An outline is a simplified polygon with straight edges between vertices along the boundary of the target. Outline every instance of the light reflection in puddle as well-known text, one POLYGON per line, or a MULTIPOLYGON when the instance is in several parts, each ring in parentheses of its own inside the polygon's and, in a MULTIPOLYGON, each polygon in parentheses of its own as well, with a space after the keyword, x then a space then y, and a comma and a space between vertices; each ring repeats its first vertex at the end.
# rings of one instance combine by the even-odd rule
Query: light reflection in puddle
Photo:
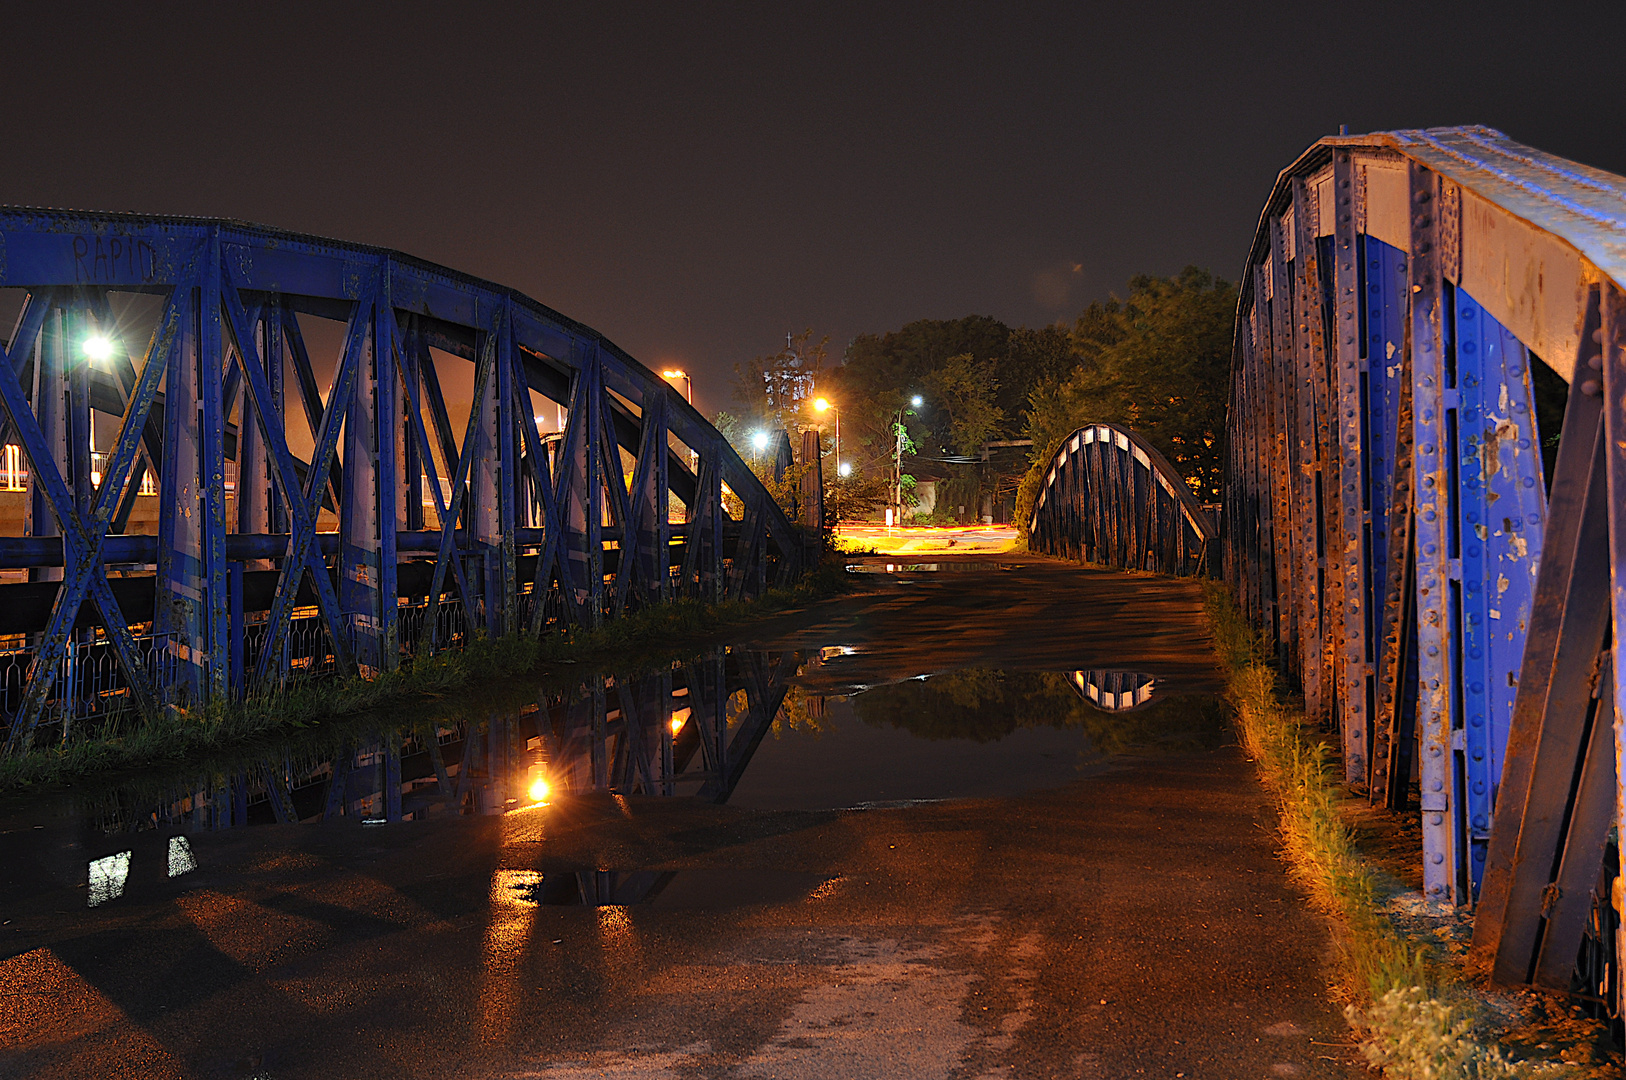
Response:
POLYGON ((198 864, 186 837, 175 836, 170 838, 168 848, 168 862, 167 873, 169 877, 173 878, 195 870, 198 864))
POLYGON ((126 851, 91 861, 88 867, 88 907, 96 907, 122 895, 128 878, 132 852, 126 851))
POLYGON ((681 870, 568 870, 499 871, 492 881, 494 904, 499 890, 503 893, 500 903, 506 907, 576 906, 618 910, 635 905, 651 905, 664 908, 715 909, 794 901, 829 894, 825 887, 831 882, 822 875, 795 871, 711 869, 681 870))
POLYGON ((987 561, 944 561, 932 562, 853 563, 845 566, 846 572, 865 574, 884 574, 922 572, 968 572, 1009 571, 1015 569, 1015 564, 987 561))

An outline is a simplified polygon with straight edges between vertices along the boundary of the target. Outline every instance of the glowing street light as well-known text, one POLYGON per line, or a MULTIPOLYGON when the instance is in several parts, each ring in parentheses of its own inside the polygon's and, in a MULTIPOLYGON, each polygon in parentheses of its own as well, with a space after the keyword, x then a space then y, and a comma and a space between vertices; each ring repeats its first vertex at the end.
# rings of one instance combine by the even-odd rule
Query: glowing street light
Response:
POLYGON ((752 434, 752 445, 755 451, 759 454, 767 448, 769 443, 769 436, 767 432, 763 431, 758 431, 752 434))
POLYGON ((551 786, 545 778, 538 777, 530 786, 528 793, 533 802, 538 803, 546 801, 551 793, 551 786))
POLYGON ((837 467, 838 475, 843 478, 847 478, 851 475, 852 469, 851 463, 845 462, 840 462, 837 467))
MULTIPOLYGON (((840 408, 825 397, 818 397, 813 403, 815 411, 822 413, 831 410, 835 410, 834 445, 834 454, 839 464, 840 458, 840 408)), ((844 476, 847 474, 841 473, 838 465, 838 475, 844 476)))
POLYGON ((113 342, 108 338, 99 334, 88 337, 83 344, 83 351, 86 358, 93 362, 101 363, 111 359, 113 352, 113 342))
MULTIPOLYGON (((901 492, 901 460, 903 452, 906 429, 903 422, 905 407, 899 406, 895 422, 896 444, 895 442, 893 503, 895 508, 895 518, 901 525, 902 515, 901 492)), ((909 400, 909 404, 912 409, 920 409, 924 402, 922 395, 915 394, 909 400)))
POLYGON ((685 383, 685 400, 692 405, 692 380, 682 369, 670 369, 661 371, 662 377, 670 381, 680 379, 685 383))

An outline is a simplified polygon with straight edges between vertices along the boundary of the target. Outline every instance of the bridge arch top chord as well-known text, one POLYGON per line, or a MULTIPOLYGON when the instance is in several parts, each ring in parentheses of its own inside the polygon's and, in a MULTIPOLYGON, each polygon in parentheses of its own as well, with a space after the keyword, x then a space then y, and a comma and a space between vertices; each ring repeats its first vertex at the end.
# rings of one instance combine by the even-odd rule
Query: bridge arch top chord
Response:
POLYGON ((675 596, 742 597, 797 576, 809 554, 805 539, 726 440, 673 387, 595 331, 514 290, 397 252, 226 220, 0 207, 0 319, 16 319, 0 353, 0 441, 17 447, 4 464, 16 507, 0 519, 0 569, 9 570, 0 634, 26 643, 4 656, 0 717, 13 747, 31 740, 41 723, 95 722, 103 712, 236 693, 256 682, 323 667, 387 669, 412 652, 560 621, 590 623, 675 596), (70 673, 100 671, 94 688, 70 673))
POLYGON ((1101 423, 1081 427, 1062 442, 1046 470, 1029 525, 1030 550, 1116 567, 1185 575, 1204 574, 1216 530, 1206 510, 1195 499, 1183 478, 1160 452, 1132 430, 1121 425, 1101 423))
POLYGON ((1245 611, 1302 686, 1307 711, 1339 728, 1345 781, 1394 809, 1406 807, 1413 776, 1422 820, 1424 887, 1430 900, 1477 904, 1475 947, 1501 980, 1569 987, 1608 832, 1621 806, 1614 724, 1592 724, 1590 686, 1621 715, 1626 573, 1626 179, 1520 145, 1488 127, 1451 127, 1323 138, 1281 173, 1264 208, 1241 282, 1233 352, 1223 536, 1225 575, 1245 611))

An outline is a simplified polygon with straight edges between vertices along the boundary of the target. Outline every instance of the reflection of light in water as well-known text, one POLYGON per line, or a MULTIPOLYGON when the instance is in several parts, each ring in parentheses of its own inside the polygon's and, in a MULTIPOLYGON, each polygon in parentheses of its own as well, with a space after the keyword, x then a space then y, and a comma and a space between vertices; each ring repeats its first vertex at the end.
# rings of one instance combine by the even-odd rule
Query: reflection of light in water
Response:
POLYGON ((632 923, 625 906, 613 905, 605 905, 597 908, 599 933, 601 942, 608 946, 622 945, 628 942, 632 933, 632 923))
POLYGON ((1093 671, 1074 671, 1072 679, 1080 694, 1097 707, 1106 711, 1127 711, 1149 703, 1155 691, 1155 680, 1153 676, 1136 672, 1091 670, 1093 671))
POLYGON ((542 876, 535 870, 498 870, 493 872, 489 889, 489 919, 483 947, 483 968, 479 998, 481 1035, 487 1042, 507 1042, 517 1004, 521 997, 520 968, 536 912, 535 892, 542 876))
POLYGON ((551 792, 551 786, 545 778, 538 777, 529 787, 528 793, 533 802, 540 803, 548 799, 551 792))
POLYGON ((197 863, 188 841, 184 836, 170 837, 168 849, 168 877, 175 877, 197 869, 197 863))
POLYGON ((94 907, 121 896, 127 880, 132 851, 125 851, 114 855, 90 861, 88 867, 88 906, 94 907))
POLYGON ((836 893, 845 879, 838 876, 826 880, 810 893, 807 899, 813 901, 828 899, 836 893))

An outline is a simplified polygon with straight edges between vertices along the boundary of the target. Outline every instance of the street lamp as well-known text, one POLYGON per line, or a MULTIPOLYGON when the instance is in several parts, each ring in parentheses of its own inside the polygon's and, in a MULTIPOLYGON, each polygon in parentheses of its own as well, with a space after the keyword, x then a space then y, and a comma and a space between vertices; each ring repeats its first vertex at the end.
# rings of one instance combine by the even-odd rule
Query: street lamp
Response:
POLYGON ((839 474, 840 454, 840 408, 826 398, 820 397, 815 400, 814 405, 815 410, 821 413, 831 410, 835 410, 834 445, 834 451, 838 466, 839 474))
POLYGON ((683 370, 673 369, 661 371, 662 377, 668 380, 682 379, 685 384, 685 400, 692 405, 692 380, 683 370))
POLYGON ((87 338, 83 344, 83 351, 86 358, 93 362, 99 363, 109 360, 113 354, 113 345, 110 339, 98 334, 87 338))
POLYGON ((767 432, 763 431, 758 431, 752 434, 752 445, 758 456, 769 446, 769 436, 767 432))
MULTIPOLYGON (((901 459, 907 430, 902 422, 907 408, 900 405, 895 422, 895 432, 896 436, 894 464, 894 519, 901 526, 902 509, 901 500, 901 459)), ((924 403, 923 396, 916 394, 909 399, 909 411, 920 409, 924 403)))
MULTIPOLYGON (((813 403, 815 411, 821 413, 832 410, 835 412, 834 443, 834 452, 836 460, 838 477, 844 478, 850 473, 850 468, 843 466, 840 459, 840 410, 838 406, 823 397, 817 397, 813 403)), ((835 519, 839 524, 839 487, 835 487, 835 492, 837 496, 835 510, 835 519)))

